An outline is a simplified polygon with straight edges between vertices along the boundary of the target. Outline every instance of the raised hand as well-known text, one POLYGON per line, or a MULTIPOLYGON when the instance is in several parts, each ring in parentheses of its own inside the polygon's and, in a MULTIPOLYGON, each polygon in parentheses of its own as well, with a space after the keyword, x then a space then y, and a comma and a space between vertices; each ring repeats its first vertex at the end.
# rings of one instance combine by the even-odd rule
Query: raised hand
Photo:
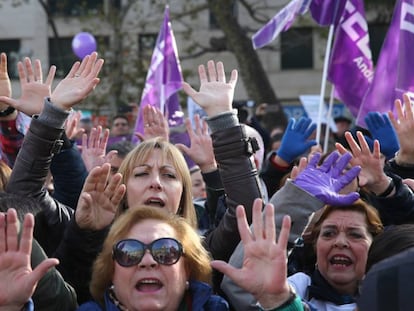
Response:
POLYGON ((205 120, 200 120, 199 114, 194 116, 195 130, 194 132, 191 122, 188 118, 185 121, 186 129, 188 134, 190 138, 191 144, 190 148, 183 144, 175 144, 179 149, 190 157, 200 168, 203 173, 211 172, 217 169, 217 164, 215 158, 213 149, 212 140, 208 130, 208 126, 205 120))
POLYGON ((290 119, 286 129, 283 135, 280 148, 277 151, 277 155, 289 164, 293 162, 294 160, 305 152, 311 147, 317 144, 315 140, 308 140, 310 136, 316 128, 316 124, 312 123, 311 119, 306 117, 302 117, 297 121, 293 118, 290 119))
POLYGON ((121 183, 122 176, 119 172, 115 174, 109 179, 110 163, 106 163, 101 166, 93 168, 86 179, 84 186, 80 195, 75 215, 76 222, 81 229, 100 230, 111 224, 115 216, 119 204, 124 196, 126 189, 125 185, 121 183))
POLYGON ((51 66, 45 82, 43 82, 43 77, 42 68, 40 60, 36 59, 33 65, 30 59, 26 57, 23 62, 18 62, 17 67, 20 81, 21 91, 21 97, 16 100, 11 97, 11 92, 9 96, 0 96, 0 101, 4 102, 22 112, 30 116, 34 114, 39 114, 43 108, 44 102, 44 98, 50 96, 51 92, 51 86, 53 82, 56 70, 56 66, 51 66))
POLYGON ((393 126, 397 134, 400 145, 400 149, 396 158, 397 164, 414 164, 414 145, 412 142, 414 131, 414 112, 412 107, 410 98, 408 94, 403 95, 404 106, 399 99, 395 101, 395 105, 398 117, 398 120, 394 116, 390 111, 388 115, 393 126))
MULTIPOLYGON (((12 93, 11 84, 10 79, 8 74, 7 57, 6 53, 1 53, 0 56, 0 95, 3 96, 7 97, 11 97, 12 93)), ((8 107, 0 103, 1 105, 0 110, 4 110, 8 107)))
POLYGON ((250 229, 247 221, 245 212, 243 206, 238 206, 236 211, 238 228, 244 249, 243 267, 240 269, 235 268, 224 261, 212 261, 211 266, 216 269, 225 274, 235 283, 240 287, 249 292, 258 300, 263 307, 268 308, 275 308, 285 302, 289 297, 290 290, 287 280, 287 246, 291 223, 289 215, 284 217, 280 233, 277 242, 274 218, 274 208, 272 204, 266 204, 264 212, 265 216, 263 222, 262 207, 262 199, 256 199, 253 205, 253 220, 252 224, 253 230, 250 229))
POLYGON ((169 129, 168 120, 164 116, 162 112, 158 108, 148 105, 143 108, 144 133, 142 134, 136 131, 135 135, 142 141, 149 140, 147 139, 158 137, 162 137, 169 142, 169 129))
POLYGON ((30 262, 33 236, 34 222, 34 218, 32 214, 26 214, 24 220, 22 227, 22 234, 19 242, 18 230, 19 226, 16 211, 10 208, 6 213, 0 213, 0 305, 3 310, 22 310, 24 306, 32 295, 38 282, 49 269, 59 264, 58 260, 53 258, 47 259, 41 263, 32 271, 30 262))
POLYGON ((340 156, 338 152, 332 152, 319 167, 318 164, 321 154, 316 154, 310 159, 307 167, 298 174, 293 182, 299 187, 317 198, 326 204, 337 205, 345 205, 350 204, 359 198, 359 194, 356 192, 352 192, 348 194, 339 194, 340 191, 357 177, 361 169, 359 166, 355 166, 346 172, 344 171, 352 156, 349 152, 340 156))
POLYGON ((91 171, 94 167, 103 165, 104 163, 108 163, 117 152, 118 151, 113 150, 106 154, 106 149, 109 136, 109 129, 105 129, 103 132, 101 125, 96 128, 92 128, 88 136, 87 134, 83 134, 82 139, 82 145, 81 149, 82 151, 81 156, 84 162, 85 166, 88 171, 91 171))
POLYGON ((80 102, 89 95, 100 81, 101 80, 97 77, 103 65, 104 61, 103 59, 98 59, 98 54, 94 52, 83 59, 81 63, 75 62, 67 76, 57 85, 51 95, 51 102, 63 110, 70 110, 72 107, 80 102))
POLYGON ((76 139, 77 137, 83 133, 84 133, 85 129, 78 127, 80 119, 82 114, 81 111, 73 111, 69 116, 67 120, 66 119, 65 132, 67 137, 72 140, 76 139))
MULTIPOLYGON (((357 143, 350 132, 345 132, 345 138, 351 150, 353 157, 351 160, 351 165, 357 165, 361 167, 361 171, 359 174, 359 186, 364 187, 369 191, 379 194, 383 192, 386 189, 390 182, 388 176, 383 172, 384 164, 384 159, 381 157, 379 140, 375 140, 373 146, 373 151, 371 152, 368 144, 364 136, 361 132, 357 132, 357 136, 359 144, 357 143)), ((342 154, 349 152, 341 144, 337 143, 336 146, 337 150, 342 154)))
POLYGON ((298 175, 307 167, 308 163, 308 159, 305 157, 301 157, 298 164, 294 166, 293 167, 290 174, 290 178, 293 180, 295 180, 298 175))
POLYGON ((200 106, 204 109, 209 117, 214 116, 223 112, 230 111, 232 110, 232 105, 235 88, 238 76, 237 70, 232 70, 230 79, 226 84, 226 79, 223 62, 215 62, 211 60, 207 62, 207 73, 204 65, 200 65, 198 68, 200 83, 200 88, 199 92, 195 91, 188 83, 183 82, 183 89, 186 93, 189 96, 200 106))

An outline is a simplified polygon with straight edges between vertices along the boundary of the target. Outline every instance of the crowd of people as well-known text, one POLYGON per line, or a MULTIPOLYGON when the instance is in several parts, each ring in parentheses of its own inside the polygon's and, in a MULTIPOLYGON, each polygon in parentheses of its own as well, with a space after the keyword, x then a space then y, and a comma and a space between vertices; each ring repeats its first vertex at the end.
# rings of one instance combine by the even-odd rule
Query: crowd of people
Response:
POLYGON ((291 119, 284 130, 267 131, 258 118, 241 121, 232 101, 239 73, 233 69, 227 79, 223 63, 212 61, 198 67, 200 85, 198 91, 185 81, 182 88, 207 114, 202 120, 197 114, 192 122, 187 119, 185 125, 191 144, 171 144, 168 124, 162 112, 149 105, 143 110, 144 132, 137 134, 129 130, 128 118, 116 114, 110 129, 87 126, 77 109, 99 84, 99 74, 105 62, 95 52, 75 63, 65 78, 52 88, 56 68, 52 65, 44 82, 41 61, 27 58, 18 63, 21 91, 20 98, 13 98, 8 74, 6 53, 0 55, 0 137, 2 156, 0 165, 0 310, 163 310, 168 311, 195 310, 370 310, 409 310, 414 240, 414 148, 411 139, 414 128, 414 112, 408 94, 394 102, 398 114, 371 112, 365 117, 366 128, 351 128, 348 119, 333 137, 335 146, 324 155, 314 139, 316 125, 308 118, 291 119), (189 158, 196 164, 190 167, 185 157, 189 158))

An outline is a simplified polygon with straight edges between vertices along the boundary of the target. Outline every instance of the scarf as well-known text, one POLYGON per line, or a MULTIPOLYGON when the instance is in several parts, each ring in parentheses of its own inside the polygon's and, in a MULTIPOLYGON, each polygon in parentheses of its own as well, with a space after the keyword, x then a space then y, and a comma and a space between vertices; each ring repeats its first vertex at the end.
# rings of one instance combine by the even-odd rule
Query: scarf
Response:
POLYGON ((320 273, 316 268, 311 277, 311 285, 308 286, 308 292, 309 300, 313 298, 323 301, 328 301, 333 303, 337 305, 340 305, 354 303, 355 301, 354 297, 347 295, 342 295, 338 294, 336 290, 326 281, 320 273))

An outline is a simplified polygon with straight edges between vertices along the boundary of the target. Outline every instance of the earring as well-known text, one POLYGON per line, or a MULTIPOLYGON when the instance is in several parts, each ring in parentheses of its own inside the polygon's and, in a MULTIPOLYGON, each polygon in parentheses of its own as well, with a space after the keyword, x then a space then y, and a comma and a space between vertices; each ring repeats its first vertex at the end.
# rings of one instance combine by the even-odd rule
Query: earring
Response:
POLYGON ((189 282, 190 281, 186 281, 185 285, 185 289, 188 290, 190 285, 189 282))

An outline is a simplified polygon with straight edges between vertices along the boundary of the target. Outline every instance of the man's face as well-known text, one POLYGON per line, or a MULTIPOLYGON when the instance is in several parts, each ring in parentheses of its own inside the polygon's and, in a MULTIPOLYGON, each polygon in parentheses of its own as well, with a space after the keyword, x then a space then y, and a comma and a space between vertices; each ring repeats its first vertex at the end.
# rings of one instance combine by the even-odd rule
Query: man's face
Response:
POLYGON ((118 136, 125 135, 129 134, 129 125, 127 120, 123 118, 116 118, 113 122, 111 129, 111 132, 112 136, 118 136))

